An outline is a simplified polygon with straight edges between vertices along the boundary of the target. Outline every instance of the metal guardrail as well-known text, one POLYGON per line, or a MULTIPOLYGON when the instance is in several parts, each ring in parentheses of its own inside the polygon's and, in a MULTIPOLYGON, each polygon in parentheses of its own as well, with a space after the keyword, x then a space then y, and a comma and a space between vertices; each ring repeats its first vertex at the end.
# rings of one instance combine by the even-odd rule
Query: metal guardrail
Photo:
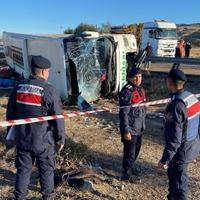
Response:
POLYGON ((144 61, 146 57, 146 53, 148 52, 144 51, 143 51, 138 60, 136 64, 136 67, 140 67, 141 65, 144 61))
POLYGON ((149 56, 151 57, 146 57, 145 60, 146 61, 158 62, 167 63, 185 64, 192 65, 200 65, 200 59, 192 58, 179 58, 169 57, 165 57, 149 56))

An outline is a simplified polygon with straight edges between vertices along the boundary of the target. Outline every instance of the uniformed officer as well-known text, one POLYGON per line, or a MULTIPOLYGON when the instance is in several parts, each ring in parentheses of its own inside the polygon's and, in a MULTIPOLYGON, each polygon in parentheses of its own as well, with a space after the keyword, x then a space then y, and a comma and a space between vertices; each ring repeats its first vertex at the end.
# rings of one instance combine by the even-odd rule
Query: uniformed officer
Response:
MULTIPOLYGON (((41 188, 41 192, 43 199, 53 199, 54 187, 54 172, 55 166, 56 144, 59 151, 63 148, 65 141, 65 136, 64 119, 56 119, 58 120, 47 121, 22 125, 14 126, 15 134, 15 138, 17 153, 16 162, 17 173, 14 194, 16 199, 26 199, 27 188, 30 182, 30 178, 33 164, 35 160, 38 168, 41 188)), ((51 84, 47 82, 49 75, 50 62, 46 58, 39 56, 33 56, 31 63, 32 71, 33 75, 19 83, 13 90, 9 99, 7 107, 7 120, 28 118, 51 115, 59 115, 63 113, 60 97, 55 88, 51 84)))
POLYGON ((191 93, 184 90, 184 85, 187 80, 185 74, 181 70, 177 69, 172 69, 168 75, 167 82, 167 86, 171 97, 171 101, 168 105, 165 112, 164 133, 166 142, 163 154, 161 159, 158 165, 161 169, 168 169, 169 189, 168 200, 186 200, 188 191, 188 180, 187 171, 188 163, 195 159, 199 153, 200 149, 200 142, 198 130, 199 129, 200 107, 200 103, 196 97, 191 93))
POLYGON ((133 181, 133 175, 137 172, 133 168, 134 163, 139 153, 141 147, 142 141, 142 133, 145 127, 145 114, 146 112, 144 107, 131 107, 131 105, 142 103, 146 100, 145 94, 145 90, 141 86, 142 78, 142 74, 140 68, 133 67, 130 72, 128 76, 128 82, 122 89, 119 94, 119 104, 121 108, 119 113, 121 138, 124 146, 123 151, 123 167, 124 171, 123 173, 122 180, 126 180, 133 181))

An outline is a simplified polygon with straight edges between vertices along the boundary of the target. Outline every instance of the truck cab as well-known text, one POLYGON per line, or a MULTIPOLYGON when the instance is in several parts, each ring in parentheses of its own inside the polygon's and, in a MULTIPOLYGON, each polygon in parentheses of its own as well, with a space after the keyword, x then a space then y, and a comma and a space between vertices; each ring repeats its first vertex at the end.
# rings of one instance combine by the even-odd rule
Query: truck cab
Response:
POLYGON ((175 55, 175 50, 177 43, 177 35, 176 24, 174 23, 162 20, 156 20, 153 22, 148 22, 144 23, 142 34, 141 44, 140 49, 143 50, 144 50, 147 45, 147 44, 149 41, 151 45, 153 50, 153 56, 172 57, 176 56, 175 55))

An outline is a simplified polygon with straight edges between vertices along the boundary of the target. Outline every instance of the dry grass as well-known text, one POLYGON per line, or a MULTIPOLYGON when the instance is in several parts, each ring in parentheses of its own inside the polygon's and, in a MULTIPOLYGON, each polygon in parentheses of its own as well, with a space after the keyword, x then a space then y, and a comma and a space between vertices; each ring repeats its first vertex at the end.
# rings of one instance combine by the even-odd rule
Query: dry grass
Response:
POLYGON ((191 58, 199 58, 200 60, 200 48, 192 48, 191 51, 191 58))

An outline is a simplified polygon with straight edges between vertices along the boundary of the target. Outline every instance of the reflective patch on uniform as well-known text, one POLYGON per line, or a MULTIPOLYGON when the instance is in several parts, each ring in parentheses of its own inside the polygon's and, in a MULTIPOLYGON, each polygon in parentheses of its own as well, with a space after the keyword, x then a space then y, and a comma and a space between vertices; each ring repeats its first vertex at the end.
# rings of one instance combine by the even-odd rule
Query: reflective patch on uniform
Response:
POLYGON ((137 104, 141 103, 145 101, 145 94, 142 93, 141 95, 137 90, 134 90, 132 93, 132 104, 137 104))
POLYGON ((19 87, 18 92, 23 92, 34 93, 38 93, 36 94, 42 93, 40 92, 44 89, 41 87, 29 84, 19 84, 18 87, 19 87))
POLYGON ((169 112, 168 114, 167 112, 166 118, 165 116, 166 121, 170 122, 173 121, 173 113, 169 112))
POLYGON ((16 99, 17 103, 24 104, 28 105, 41 106, 42 102, 42 95, 43 89, 42 87, 26 84, 20 84, 17 93, 16 99))
POLYGON ((188 118, 189 120, 195 117, 200 114, 200 102, 197 102, 194 104, 189 108, 188 107, 187 113, 188 111, 188 118))
POLYGON ((189 96, 184 99, 183 99, 186 104, 187 108, 188 107, 195 102, 198 101, 194 95, 193 94, 189 96))
POLYGON ((198 114, 199 116, 200 110, 200 103, 198 99, 193 95, 193 94, 189 96, 184 99, 185 104, 186 102, 187 108, 188 118, 189 120, 197 116, 198 114))

